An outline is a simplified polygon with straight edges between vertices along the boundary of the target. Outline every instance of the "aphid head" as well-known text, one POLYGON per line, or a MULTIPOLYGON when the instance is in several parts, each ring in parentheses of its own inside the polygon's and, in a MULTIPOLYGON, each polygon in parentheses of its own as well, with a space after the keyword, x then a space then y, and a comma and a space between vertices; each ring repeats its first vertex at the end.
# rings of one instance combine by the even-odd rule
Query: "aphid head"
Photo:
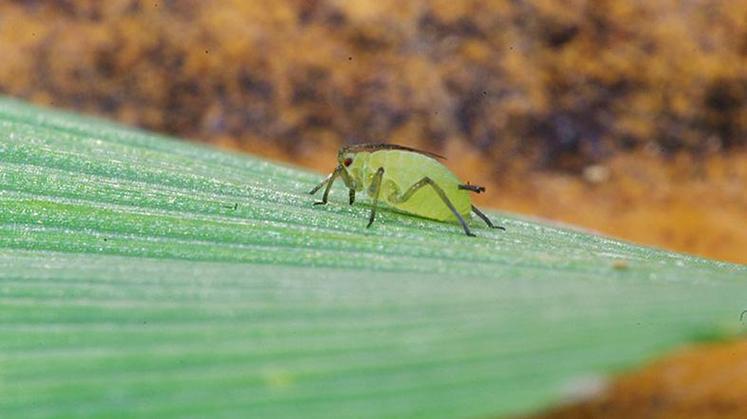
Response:
POLYGON ((354 160, 355 156, 354 154, 350 154, 346 156, 345 156, 340 160, 340 164, 344 166, 344 167, 348 167, 351 166, 354 160))
POLYGON ((349 168, 355 163, 356 159, 360 153, 360 152, 348 146, 344 146, 339 149, 338 155, 338 161, 340 166, 347 170, 349 168))

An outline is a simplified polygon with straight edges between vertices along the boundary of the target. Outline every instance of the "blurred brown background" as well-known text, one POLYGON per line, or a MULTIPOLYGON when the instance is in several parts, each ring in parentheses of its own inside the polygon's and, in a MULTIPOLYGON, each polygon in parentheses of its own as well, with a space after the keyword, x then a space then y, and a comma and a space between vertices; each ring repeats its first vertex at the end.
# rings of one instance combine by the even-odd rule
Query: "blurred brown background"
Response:
POLYGON ((735 262, 747 263, 747 1, 721 0, 635 2, 612 0, 415 1, 371 0, 196 1, 79 0, 25 1, 0 2, 0 91, 36 102, 107 116, 126 123, 297 163, 323 171, 331 170, 337 146, 349 142, 387 142, 408 144, 448 155, 450 167, 470 182, 488 184, 488 194, 480 197, 481 204, 573 223, 626 239, 735 262))
MULTIPOLYGON (((483 205, 570 222, 634 241, 747 264, 747 0, 566 1, 546 0, 481 1, 477 0, 291 0, 266 1, 8 0, 0 2, 0 92, 48 105, 106 116, 126 123, 330 171, 338 145, 351 142, 393 142, 424 148, 448 155, 448 165, 469 182, 488 185, 488 193, 479 196, 483 205)), ((689 351, 621 381, 601 399, 549 413, 550 417, 747 417, 747 382, 743 380, 747 346, 735 344, 689 351)))

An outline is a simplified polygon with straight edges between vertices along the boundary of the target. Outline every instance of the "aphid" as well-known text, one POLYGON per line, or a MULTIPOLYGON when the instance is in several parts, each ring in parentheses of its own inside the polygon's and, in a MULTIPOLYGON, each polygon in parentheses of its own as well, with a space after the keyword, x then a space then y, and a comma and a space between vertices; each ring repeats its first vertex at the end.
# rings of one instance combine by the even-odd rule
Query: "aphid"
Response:
POLYGON ((373 202, 367 227, 372 226, 380 200, 392 207, 401 211, 423 217, 440 221, 458 221, 468 236, 474 236, 465 220, 473 212, 490 227, 506 230, 502 227, 493 225, 489 218, 471 203, 469 192, 484 193, 485 187, 462 183, 451 171, 435 159, 445 158, 432 153, 394 144, 361 144, 343 147, 338 152, 338 166, 317 186, 308 193, 313 195, 326 185, 321 201, 313 204, 326 204, 331 187, 338 176, 342 178, 349 191, 349 204, 354 204, 356 192, 366 190, 373 202))

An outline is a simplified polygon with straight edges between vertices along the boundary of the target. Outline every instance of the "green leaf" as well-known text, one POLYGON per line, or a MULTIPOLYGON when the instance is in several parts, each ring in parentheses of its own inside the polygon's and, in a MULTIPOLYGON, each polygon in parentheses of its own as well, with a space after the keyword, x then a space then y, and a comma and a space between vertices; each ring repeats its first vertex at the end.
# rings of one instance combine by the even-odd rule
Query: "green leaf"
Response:
POLYGON ((306 193, 322 175, 64 113, 44 110, 3 98, 0 102, 0 411, 3 417, 95 416, 384 417, 460 417, 528 412, 565 400, 606 375, 648 360, 688 341, 740 333, 740 314, 747 304, 746 268, 637 246, 585 232, 506 214, 491 214, 507 231, 490 230, 473 220, 475 238, 465 237, 459 226, 383 211, 371 229, 365 228, 369 208, 364 203, 348 206, 346 191, 337 184, 328 206, 312 206, 314 198, 306 193))

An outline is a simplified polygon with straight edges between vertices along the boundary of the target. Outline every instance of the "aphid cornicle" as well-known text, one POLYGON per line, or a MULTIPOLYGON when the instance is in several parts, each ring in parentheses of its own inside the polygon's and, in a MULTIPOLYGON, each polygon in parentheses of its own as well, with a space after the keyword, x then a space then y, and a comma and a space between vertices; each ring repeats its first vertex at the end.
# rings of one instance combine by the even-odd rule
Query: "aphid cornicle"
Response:
POLYGON ((315 202, 315 205, 327 203, 330 190, 337 177, 341 177, 349 191, 349 204, 354 203, 356 193, 365 189, 372 200, 372 207, 367 227, 371 226, 374 220, 379 202, 383 201, 395 209, 426 218, 442 221, 458 221, 468 236, 474 236, 465 220, 473 212, 490 227, 506 230, 502 227, 493 225, 489 218, 471 203, 469 192, 479 193, 485 191, 484 187, 462 183, 456 176, 437 160, 444 157, 432 153, 394 144, 361 144, 341 147, 337 155, 339 165, 317 186, 308 193, 313 195, 326 185, 321 202, 315 202))

